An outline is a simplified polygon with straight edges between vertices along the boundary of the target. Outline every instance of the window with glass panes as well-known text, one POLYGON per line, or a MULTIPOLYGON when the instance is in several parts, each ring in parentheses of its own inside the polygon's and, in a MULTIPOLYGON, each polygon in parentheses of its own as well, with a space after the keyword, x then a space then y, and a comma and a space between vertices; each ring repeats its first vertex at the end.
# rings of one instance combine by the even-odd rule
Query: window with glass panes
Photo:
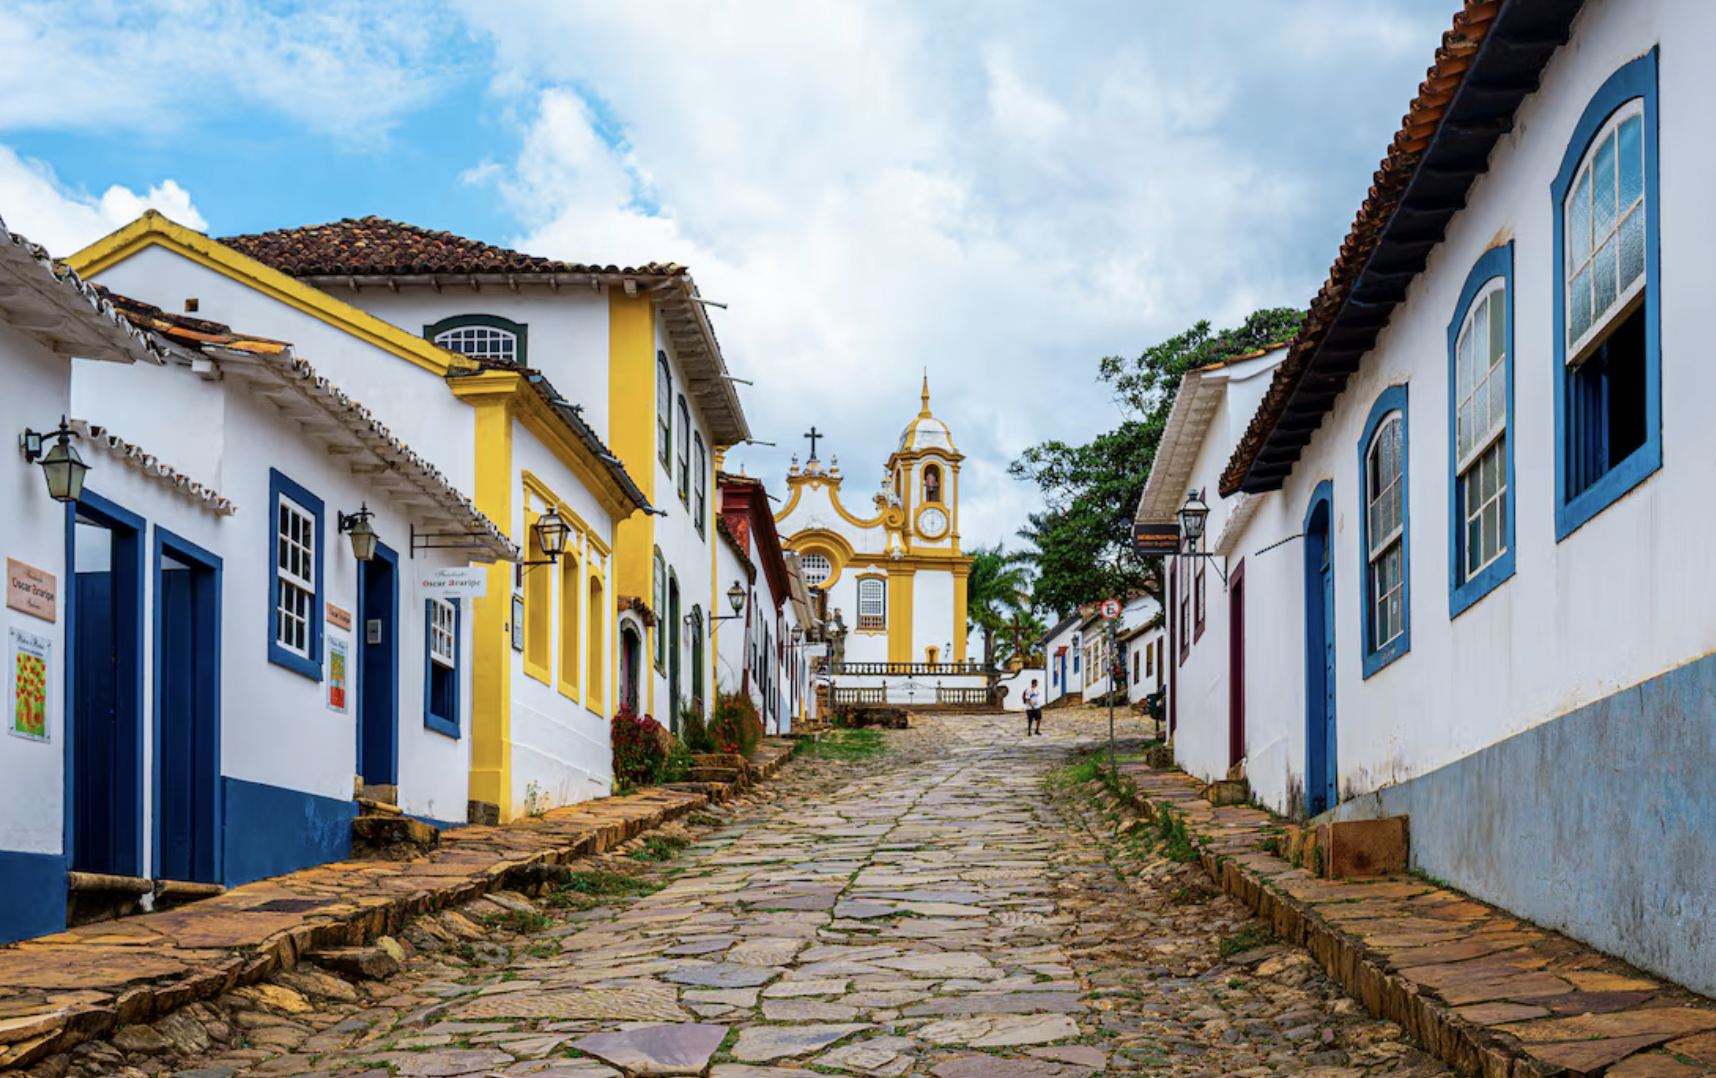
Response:
POLYGON ((801 561, 806 585, 810 587, 819 587, 827 582, 831 576, 833 569, 830 559, 824 555, 815 553, 810 553, 802 556, 801 561))
POLYGON ((460 354, 472 359, 512 364, 519 360, 518 338, 516 333, 504 329, 482 325, 467 325, 443 331, 433 338, 437 346, 460 354))
POLYGON ((316 584, 315 575, 315 519, 313 514, 288 496, 281 494, 277 499, 276 618, 276 644, 292 654, 311 659, 312 620, 318 613, 315 609, 316 584))
POLYGON ((858 628, 862 630, 878 630, 886 628, 886 589, 884 580, 873 578, 865 578, 858 581, 858 628))
POLYGON ((682 394, 677 402, 679 428, 677 437, 678 445, 678 495, 683 505, 689 508, 690 502, 690 419, 688 405, 682 394))
POLYGON ((671 472, 672 440, 672 379, 665 352, 658 352, 657 414, 658 432, 658 455, 662 464, 671 472))
POLYGON ((1485 287, 1468 311, 1456 344, 1456 502, 1461 525, 1460 577, 1467 579, 1502 556, 1507 546, 1507 293, 1504 281, 1497 279, 1485 287))
POLYGON ((699 535, 706 538, 708 508, 707 501, 708 466, 705 446, 699 432, 694 438, 694 512, 699 535))
POLYGON ((1380 651, 1403 633, 1405 624, 1403 587, 1404 581, 1404 505, 1403 454, 1404 416, 1397 413, 1386 418, 1374 434, 1367 454, 1366 483, 1368 598, 1371 605, 1369 651, 1380 651))

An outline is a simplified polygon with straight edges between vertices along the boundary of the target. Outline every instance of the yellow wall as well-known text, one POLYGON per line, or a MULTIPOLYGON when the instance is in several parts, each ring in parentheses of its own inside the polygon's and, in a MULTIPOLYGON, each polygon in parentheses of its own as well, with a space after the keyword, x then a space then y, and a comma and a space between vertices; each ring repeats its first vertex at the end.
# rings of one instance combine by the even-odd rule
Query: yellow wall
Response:
MULTIPOLYGON (((656 368, 653 308, 649 299, 629 297, 618 291, 610 291, 608 444, 653 506, 656 500, 656 431, 655 416, 656 368)), ((606 599, 611 608, 621 595, 653 602, 653 552, 655 544, 655 517, 636 513, 616 526, 612 581, 617 592, 606 599)), ((653 639, 646 638, 638 675, 643 682, 640 702, 647 712, 653 713, 653 639)), ((656 611, 659 620, 666 618, 666 611, 656 611)))
MULTIPOLYGON (((499 561, 488 567, 486 595, 473 600, 473 700, 472 705, 470 799, 500 806, 503 821, 509 817, 512 798, 510 736, 510 635, 508 631, 514 565, 499 561)), ((473 405, 475 418, 475 505, 487 518, 510 532, 512 479, 513 422, 510 386, 489 396, 477 391, 460 394, 473 405)))
POLYGON ((888 662, 917 662, 913 652, 913 638, 915 570, 890 565, 888 575, 888 601, 889 649, 888 662))
POLYGON ((966 661, 968 637, 967 615, 969 563, 954 568, 953 661, 957 663, 966 661))

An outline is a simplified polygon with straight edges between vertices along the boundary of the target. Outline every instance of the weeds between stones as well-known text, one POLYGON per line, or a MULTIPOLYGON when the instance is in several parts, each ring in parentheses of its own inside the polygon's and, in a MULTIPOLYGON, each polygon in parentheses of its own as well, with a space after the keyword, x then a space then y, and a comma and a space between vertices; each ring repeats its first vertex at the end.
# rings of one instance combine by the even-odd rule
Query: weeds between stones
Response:
POLYGON ((520 934, 531 934, 542 930, 552 923, 548 917, 540 913, 517 910, 508 910, 503 913, 487 914, 480 919, 484 926, 491 929, 503 929, 520 934))
POLYGON ((652 835, 644 838, 642 848, 631 852, 627 856, 633 860, 655 862, 664 862, 670 860, 679 852, 691 844, 690 840, 681 836, 665 835, 652 835))
POLYGON ((1256 923, 1247 925, 1237 932, 1221 940, 1217 951, 1221 957, 1226 958, 1275 942, 1272 933, 1262 925, 1256 923))
POLYGON ((1190 886, 1179 888, 1169 896, 1170 903, 1176 905, 1193 905, 1209 901, 1217 896, 1217 892, 1203 886, 1190 886))
POLYGON ((869 759, 886 754, 890 750, 880 731, 865 728, 833 730, 817 740, 802 744, 800 751, 802 755, 824 759, 847 760, 869 759))
POLYGON ((597 870, 572 871, 560 888, 560 892, 569 892, 584 895, 607 896, 644 896, 652 894, 661 889, 661 885, 648 881, 610 872, 597 870))

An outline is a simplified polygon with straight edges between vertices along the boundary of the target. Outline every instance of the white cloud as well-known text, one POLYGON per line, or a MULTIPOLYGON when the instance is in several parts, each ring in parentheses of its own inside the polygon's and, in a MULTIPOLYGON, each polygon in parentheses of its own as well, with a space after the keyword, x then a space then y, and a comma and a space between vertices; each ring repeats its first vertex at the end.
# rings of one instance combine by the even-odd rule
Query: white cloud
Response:
POLYGON ((209 227, 187 191, 170 177, 141 194, 119 185, 110 186, 99 198, 66 188, 45 163, 22 157, 10 148, 0 144, 0 214, 9 229, 45 246, 53 255, 65 257, 135 219, 148 209, 154 208, 176 222, 200 231, 209 227))
POLYGON ((5 5, 0 15, 0 130, 51 129, 171 131, 224 109, 251 108, 276 113, 315 130, 353 143, 384 136, 401 114, 426 101, 443 84, 465 38, 458 24, 437 7, 336 0, 291 11, 225 0, 93 0, 77 3, 28 0, 5 5))
POLYGON ((566 259, 626 263, 671 259, 691 266, 705 294, 733 305, 714 316, 731 366, 757 384, 744 395, 757 437, 782 443, 734 456, 775 483, 811 422, 825 430, 855 486, 867 488, 917 405, 918 375, 928 366, 936 401, 968 458, 961 489, 966 545, 1009 539, 1037 499, 1004 471, 1023 448, 1048 436, 1080 441, 1115 422, 1113 407, 1093 382, 1102 355, 1133 354, 1203 318, 1230 324, 1258 306, 1303 303, 1319 283, 1375 163, 1432 52, 1447 15, 1404 0, 1362 14, 1334 0, 1291 6, 1255 0, 1177 8, 1098 2, 1052 7, 1005 4, 928 7, 899 0, 730 0, 675 6, 463 3, 467 18, 493 35, 505 104, 525 118, 518 159, 482 169, 521 220, 517 246, 566 259))

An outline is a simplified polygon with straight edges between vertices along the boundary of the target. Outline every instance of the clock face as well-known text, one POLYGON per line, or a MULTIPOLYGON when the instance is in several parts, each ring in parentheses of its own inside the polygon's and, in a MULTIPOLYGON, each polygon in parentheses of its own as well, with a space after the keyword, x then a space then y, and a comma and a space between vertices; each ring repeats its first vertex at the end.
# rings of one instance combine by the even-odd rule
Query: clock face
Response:
POLYGON ((925 508, 918 514, 917 523, 919 532, 927 536, 939 536, 946 531, 948 520, 945 512, 941 508, 925 508))

